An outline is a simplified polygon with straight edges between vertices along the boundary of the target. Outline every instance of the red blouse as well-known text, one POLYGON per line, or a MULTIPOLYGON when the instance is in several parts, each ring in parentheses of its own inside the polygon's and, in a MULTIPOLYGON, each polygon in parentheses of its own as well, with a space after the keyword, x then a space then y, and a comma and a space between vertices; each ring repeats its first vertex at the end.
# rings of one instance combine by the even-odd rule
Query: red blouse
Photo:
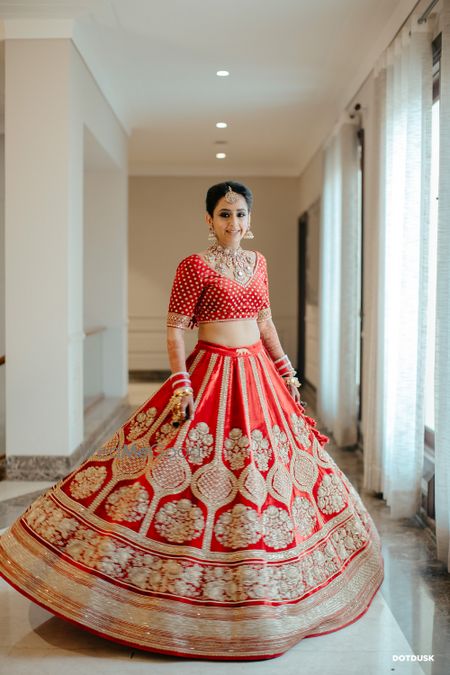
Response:
POLYGON ((167 325, 185 329, 192 329, 202 323, 252 318, 260 322, 271 317, 266 258, 257 250, 255 267, 252 277, 243 284, 216 271, 198 254, 192 254, 181 260, 177 267, 168 306, 167 325))

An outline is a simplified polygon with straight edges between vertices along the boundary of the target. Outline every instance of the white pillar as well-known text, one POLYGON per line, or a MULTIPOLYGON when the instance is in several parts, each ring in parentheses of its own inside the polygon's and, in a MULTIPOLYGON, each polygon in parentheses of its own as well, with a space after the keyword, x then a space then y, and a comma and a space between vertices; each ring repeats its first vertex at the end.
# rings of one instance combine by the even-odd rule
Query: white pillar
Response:
POLYGON ((5 167, 6 176, 5 237, 6 265, 6 343, 7 365, 6 388, 6 454, 21 458, 39 455, 67 456, 83 441, 83 397, 82 366, 83 343, 82 306, 82 168, 79 157, 73 157, 71 101, 71 41, 67 39, 19 39, 6 41, 5 57, 6 63, 5 167))

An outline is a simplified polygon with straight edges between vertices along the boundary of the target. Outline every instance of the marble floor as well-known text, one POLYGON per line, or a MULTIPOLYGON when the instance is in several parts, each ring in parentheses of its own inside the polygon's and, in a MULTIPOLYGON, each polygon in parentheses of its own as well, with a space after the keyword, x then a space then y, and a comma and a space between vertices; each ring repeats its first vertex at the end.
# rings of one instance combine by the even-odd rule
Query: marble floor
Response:
MULTIPOLYGON (((310 675, 349 675, 362 673, 366 675, 405 674, 448 675, 450 671, 450 577, 443 564, 436 560, 434 538, 415 518, 391 521, 389 511, 384 501, 362 490, 362 459, 360 454, 335 448, 330 442, 327 449, 358 490, 374 520, 382 539, 385 564, 385 579, 368 610, 360 620, 338 631, 319 637, 304 639, 284 655, 273 660, 254 662, 213 662, 183 659, 153 654, 119 645, 91 634, 51 614, 28 600, 0 579, 0 674, 50 674, 63 672, 67 675, 78 674, 80 668, 88 675, 96 673, 152 673, 156 675, 209 675, 218 674, 299 675, 303 673, 310 675), (412 655, 432 655, 433 660, 418 662, 410 659, 412 655)), ((0 532, 5 530, 39 494, 51 486, 51 482, 13 481, 0 481, 0 532)), ((124 410, 123 421, 159 387, 158 383, 130 383, 128 410, 124 410)), ((307 407, 307 413, 317 418, 311 408, 307 407)))

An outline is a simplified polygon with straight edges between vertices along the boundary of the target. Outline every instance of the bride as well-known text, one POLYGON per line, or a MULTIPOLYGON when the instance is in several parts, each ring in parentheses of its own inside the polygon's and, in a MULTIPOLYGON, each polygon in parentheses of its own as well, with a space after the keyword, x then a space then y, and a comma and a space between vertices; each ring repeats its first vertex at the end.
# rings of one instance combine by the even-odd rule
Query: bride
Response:
POLYGON ((145 650, 184 657, 223 660, 256 660, 277 657, 304 638, 333 632, 359 619, 366 612, 385 576, 379 534, 358 493, 324 448, 329 439, 317 430, 315 420, 306 415, 298 393, 299 384, 288 355, 283 352, 271 315, 266 258, 260 251, 241 249, 241 239, 254 237, 250 229, 252 194, 245 185, 232 181, 211 186, 206 196, 206 218, 210 231, 210 247, 186 256, 178 264, 171 289, 167 317, 167 343, 171 375, 100 448, 94 448, 89 458, 32 503, 0 538, 0 573, 15 589, 54 614, 107 639, 145 650), (183 336, 186 330, 199 328, 197 345, 186 358, 183 336))

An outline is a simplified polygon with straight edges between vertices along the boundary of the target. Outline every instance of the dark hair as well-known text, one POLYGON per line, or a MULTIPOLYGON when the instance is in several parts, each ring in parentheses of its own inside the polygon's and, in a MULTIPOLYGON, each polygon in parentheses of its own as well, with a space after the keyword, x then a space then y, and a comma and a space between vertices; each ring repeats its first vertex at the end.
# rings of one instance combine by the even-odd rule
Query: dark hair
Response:
POLYGON ((233 181, 228 181, 216 184, 210 187, 207 192, 206 199, 206 209, 210 216, 212 216, 217 203, 229 190, 229 185, 233 191, 243 196, 246 200, 249 211, 251 211, 253 200, 253 195, 250 189, 243 184, 233 181))

